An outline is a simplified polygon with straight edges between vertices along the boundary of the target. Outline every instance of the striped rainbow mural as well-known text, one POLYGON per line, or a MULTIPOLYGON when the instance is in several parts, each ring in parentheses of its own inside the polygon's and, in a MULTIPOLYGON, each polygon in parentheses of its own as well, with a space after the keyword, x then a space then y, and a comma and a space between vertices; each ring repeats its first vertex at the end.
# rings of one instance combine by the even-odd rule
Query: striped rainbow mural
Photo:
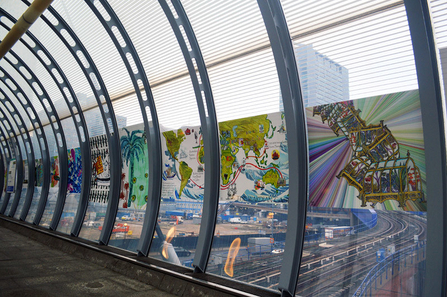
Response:
MULTIPOLYGON (((362 208, 362 203, 357 188, 349 184, 344 177, 336 178, 339 174, 351 160, 354 152, 347 137, 340 132, 338 137, 329 126, 328 121, 322 122, 322 117, 314 113, 312 107, 306 109, 309 141, 309 206, 331 207, 362 208)), ((351 101, 355 110, 361 110, 359 117, 368 125, 376 125, 383 121, 383 125, 386 125, 399 145, 400 157, 405 157, 409 154, 420 171, 421 193, 426 191, 425 158, 419 97, 418 90, 409 91, 355 100, 351 101)), ((426 211, 426 198, 424 194, 424 199, 408 200, 401 208, 398 201, 392 199, 373 205, 375 209, 389 210, 426 211)), ((372 203, 368 201, 366 208, 372 208, 372 203)))

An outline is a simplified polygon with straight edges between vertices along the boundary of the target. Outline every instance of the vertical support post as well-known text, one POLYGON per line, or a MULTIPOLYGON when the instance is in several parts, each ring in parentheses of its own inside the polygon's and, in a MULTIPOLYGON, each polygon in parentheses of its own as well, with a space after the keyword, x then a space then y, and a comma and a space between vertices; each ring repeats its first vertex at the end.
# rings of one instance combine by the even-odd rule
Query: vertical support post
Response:
POLYGON ((445 106, 442 99, 437 54, 437 50, 434 39, 433 30, 429 6, 426 0, 404 0, 411 35, 421 101, 421 108, 425 148, 427 201, 427 270, 425 278, 430 284, 425 286, 425 296, 447 296, 447 191, 446 152, 445 119, 445 106))
POLYGON ((173 12, 165 0, 158 0, 161 6, 170 23, 182 51, 190 76, 193 86, 198 107, 203 136, 204 146, 205 169, 206 171, 205 180, 202 219, 193 263, 194 267, 194 272, 201 273, 205 273, 211 250, 217 216, 219 198, 220 182, 220 149, 218 125, 215 110, 214 101, 205 63, 196 37, 182 4, 179 0, 171 0, 172 4, 178 17, 174 17, 173 12), (186 41, 181 31, 180 27, 183 27, 187 40, 186 41), (199 73, 201 82, 199 82, 196 71, 199 73), (187 42, 189 42, 190 49, 188 49, 187 42), (193 65, 195 60, 197 66, 193 65))
POLYGON ((299 82, 299 77, 292 42, 283 11, 279 0, 257 0, 269 38, 277 70, 283 100, 287 131, 287 140, 289 152, 289 181, 288 224, 284 253, 278 289, 282 291, 282 296, 294 296, 298 279, 304 240, 308 193, 308 154, 307 131, 305 113, 299 82))

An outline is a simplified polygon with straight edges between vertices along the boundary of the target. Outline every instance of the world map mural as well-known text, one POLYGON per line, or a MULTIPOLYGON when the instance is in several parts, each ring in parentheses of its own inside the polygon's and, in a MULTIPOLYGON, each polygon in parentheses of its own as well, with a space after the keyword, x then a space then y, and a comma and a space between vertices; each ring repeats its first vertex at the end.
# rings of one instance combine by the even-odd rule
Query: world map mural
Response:
MULTIPOLYGON (((237 199, 252 203, 267 201, 282 202, 288 202, 288 156, 284 123, 284 117, 282 113, 276 113, 234 120, 219 123, 221 151, 221 175, 220 200, 233 200, 237 199)), ((191 199, 199 201, 203 199, 204 175, 206 171, 206 165, 203 160, 204 153, 201 126, 191 126, 173 131, 166 131, 162 133, 164 140, 163 146, 164 156, 163 190, 162 199, 191 199)))

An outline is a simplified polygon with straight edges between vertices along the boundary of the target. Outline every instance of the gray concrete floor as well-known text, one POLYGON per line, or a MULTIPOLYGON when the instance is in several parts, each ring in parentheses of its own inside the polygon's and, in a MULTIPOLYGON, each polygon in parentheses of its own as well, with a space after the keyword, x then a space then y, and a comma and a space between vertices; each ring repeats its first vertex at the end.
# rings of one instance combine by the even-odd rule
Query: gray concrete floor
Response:
POLYGON ((120 296, 132 297, 137 296, 175 296, 138 281, 132 279, 95 264, 41 244, 26 237, 0 226, 0 297, 12 296, 23 297, 30 296, 34 297, 47 296, 120 296))

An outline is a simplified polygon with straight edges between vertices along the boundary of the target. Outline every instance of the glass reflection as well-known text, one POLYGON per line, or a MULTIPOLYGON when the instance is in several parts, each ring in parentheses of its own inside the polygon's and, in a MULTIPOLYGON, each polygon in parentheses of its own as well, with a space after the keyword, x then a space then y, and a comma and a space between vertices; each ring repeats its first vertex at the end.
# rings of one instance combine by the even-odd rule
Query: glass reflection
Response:
POLYGON ((310 173, 309 202, 306 233, 313 232, 314 238, 305 242, 302 264, 296 293, 301 296, 394 296, 398 295, 423 296, 425 272, 426 218, 424 143, 421 138, 422 125, 419 94, 417 90, 321 105, 306 109, 309 138, 310 173))
POLYGON ((236 238, 232 243, 228 252, 228 253, 224 269, 225 272, 228 276, 233 277, 234 272, 233 268, 234 262, 236 258, 240 248, 241 240, 240 238, 236 238))
POLYGON ((308 214, 303 259, 296 294, 303 296, 328 296, 334 294, 338 296, 397 296, 402 293, 406 296, 423 296, 425 272, 426 216, 423 212, 412 213, 408 212, 359 209, 347 209, 319 208, 311 207, 308 214))

